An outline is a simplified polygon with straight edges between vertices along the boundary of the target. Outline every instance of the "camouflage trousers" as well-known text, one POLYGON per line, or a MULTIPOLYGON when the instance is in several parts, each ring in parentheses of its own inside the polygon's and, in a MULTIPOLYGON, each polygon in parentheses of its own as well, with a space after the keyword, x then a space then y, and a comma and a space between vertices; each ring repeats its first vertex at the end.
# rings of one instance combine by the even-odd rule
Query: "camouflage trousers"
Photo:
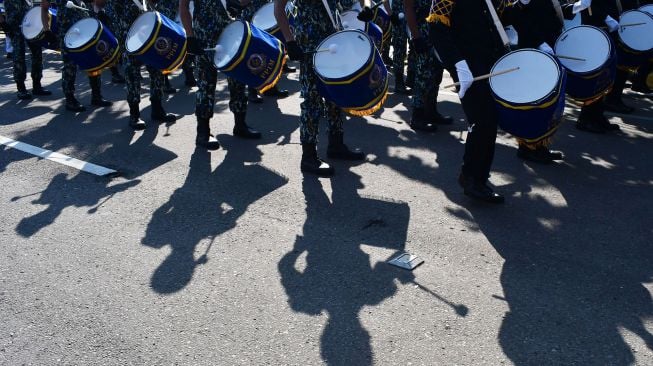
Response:
POLYGON ((408 37, 406 28, 406 24, 405 20, 401 20, 398 26, 394 26, 392 36, 393 58, 393 70, 395 75, 404 75, 404 64, 406 60, 407 46, 407 41, 408 37))
POLYGON ((302 144, 310 143, 317 144, 319 129, 319 120, 322 115, 326 116, 330 133, 342 133, 343 129, 343 118, 341 109, 331 102, 325 101, 319 93, 317 87, 317 77, 313 68, 313 61, 312 57, 308 57, 300 63, 300 73, 301 95, 304 99, 300 106, 301 110, 300 117, 300 140, 302 144))
POLYGON ((22 34, 13 32, 8 36, 11 38, 11 42, 13 49, 13 74, 15 82, 24 82, 26 79, 26 71, 27 67, 26 62, 26 43, 29 48, 31 53, 31 77, 33 81, 40 81, 42 77, 43 62, 42 55, 42 49, 40 44, 30 43, 26 42, 22 34))
POLYGON ((415 52, 415 78, 413 92, 412 104, 413 108, 423 108, 430 107, 436 103, 439 86, 442 80, 443 74, 443 68, 438 59, 432 46, 427 52, 420 54, 415 52))
MULTIPOLYGON (((141 72, 142 63, 136 59, 127 55, 125 63, 125 75, 127 91, 127 100, 129 104, 139 104, 141 97, 141 93, 140 93, 142 77, 141 72)), ((163 86, 164 77, 160 70, 158 70, 149 66, 146 66, 150 79, 150 101, 161 101, 163 98, 162 84, 163 86)))
POLYGON ((63 92, 66 97, 70 97, 74 96, 75 89, 75 85, 77 70, 77 66, 71 58, 67 56, 66 52, 62 51, 63 62, 62 73, 62 88, 63 92))
MULTIPOLYGON (((196 93, 196 108, 195 113, 198 118, 204 118, 209 119, 213 117, 215 102, 215 93, 217 82, 217 76, 218 72, 210 58, 205 55, 196 58, 198 65, 199 77, 197 81, 198 85, 198 89, 196 93)), ((228 86, 230 95, 229 106, 231 112, 235 114, 246 113, 247 107, 246 85, 231 78, 227 78, 228 86)))

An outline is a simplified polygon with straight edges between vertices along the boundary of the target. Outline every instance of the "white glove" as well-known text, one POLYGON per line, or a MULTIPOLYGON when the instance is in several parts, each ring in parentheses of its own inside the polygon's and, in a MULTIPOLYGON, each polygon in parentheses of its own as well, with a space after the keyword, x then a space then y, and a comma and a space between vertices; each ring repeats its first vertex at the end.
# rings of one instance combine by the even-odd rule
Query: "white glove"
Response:
POLYGON ((573 14, 576 14, 590 7, 591 6, 592 0, 579 0, 573 4, 572 9, 573 14))
POLYGON ((609 32, 613 32, 617 30, 619 26, 619 24, 615 19, 608 15, 605 19, 605 23, 607 26, 609 30, 609 32))
POLYGON ((466 61, 463 60, 456 63, 455 65, 459 81, 460 87, 458 94, 460 99, 462 99, 467 91, 471 86, 473 82, 473 76, 470 70, 466 61))
POLYGON ((546 42, 543 42, 538 48, 540 51, 545 52, 551 55, 554 55, 555 52, 554 51, 546 42))
POLYGON ((522 3, 520 4, 527 5, 529 4, 531 0, 518 0, 522 3))

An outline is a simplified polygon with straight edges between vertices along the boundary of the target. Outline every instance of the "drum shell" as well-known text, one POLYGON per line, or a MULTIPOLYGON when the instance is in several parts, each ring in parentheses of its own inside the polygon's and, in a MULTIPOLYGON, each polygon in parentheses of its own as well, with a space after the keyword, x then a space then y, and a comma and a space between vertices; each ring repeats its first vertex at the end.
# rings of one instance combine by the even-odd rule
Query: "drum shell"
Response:
POLYGON ((609 92, 613 85, 616 74, 617 64, 617 55, 615 49, 614 44, 611 44, 611 51, 609 59, 600 69, 585 73, 580 73, 567 69, 567 75, 566 94, 577 101, 586 102, 594 100, 609 92))
POLYGON ((382 6, 380 6, 375 9, 373 21, 382 31, 382 38, 384 43, 389 41, 391 34, 392 24, 390 18, 390 16, 382 6))
POLYGON ((244 40, 241 44, 236 56, 228 63, 221 67, 216 66, 217 69, 228 76, 260 91, 264 91, 274 86, 281 75, 285 58, 284 47, 279 39, 245 21, 238 21, 244 23, 246 35, 244 40))
MULTIPOLYGON (((44 40, 44 33, 42 29, 37 36, 30 39, 25 36, 26 41, 31 42, 36 42, 40 43, 42 47, 53 50, 60 50, 60 46, 59 42, 54 43, 50 43, 44 40)), ((53 8, 49 8, 50 20, 50 29, 56 36, 58 33, 57 9, 53 8)), ((23 24, 27 21, 29 16, 31 16, 30 12, 34 12, 39 15, 35 18, 37 18, 40 24, 42 24, 40 16, 41 11, 41 7, 34 7, 27 12, 23 19, 21 24, 23 24)))
MULTIPOLYGON (((130 55, 134 57, 145 64, 161 71, 165 74, 170 73, 180 67, 184 60, 187 50, 187 43, 186 34, 183 28, 178 24, 164 15, 156 11, 156 24, 152 32, 143 46, 136 50, 126 52, 130 55)), ((143 16, 148 13, 140 15, 143 16)))
POLYGON ((492 90, 492 94, 495 101, 498 114, 499 127, 506 132, 530 142, 536 142, 546 138, 553 134, 556 130, 561 122, 564 111, 565 103, 565 96, 564 92, 566 83, 566 74, 565 70, 559 62, 555 61, 560 72, 560 77, 556 87, 546 96, 535 102, 520 104, 510 102, 503 99, 497 95, 492 90))
MULTIPOLYGON (((82 46, 74 48, 66 48, 67 55, 76 63, 81 70, 93 73, 109 67, 113 65, 118 61, 119 55, 119 44, 116 38, 113 34, 101 21, 97 20, 99 26, 95 34, 91 40, 82 46)), ((74 24, 69 31, 75 28, 74 24)))
MULTIPOLYGON (((378 110, 385 99, 388 89, 389 82, 387 70, 379 52, 375 47, 372 47, 372 51, 368 58, 367 62, 355 72, 346 77, 340 78, 328 78, 321 76, 318 70, 315 70, 318 79, 317 88, 319 93, 327 100, 333 103, 348 113, 359 115, 367 115, 373 113, 378 110)), ((317 49, 324 48, 326 40, 317 49)))
MULTIPOLYGON (((636 69, 653 56, 653 48, 646 51, 636 50, 630 47, 621 38, 618 34, 614 38, 614 42, 616 43, 617 57, 617 68, 631 70, 636 69)), ((623 13, 622 15, 633 12, 648 14, 653 22, 653 15, 645 11, 631 10, 623 13)))

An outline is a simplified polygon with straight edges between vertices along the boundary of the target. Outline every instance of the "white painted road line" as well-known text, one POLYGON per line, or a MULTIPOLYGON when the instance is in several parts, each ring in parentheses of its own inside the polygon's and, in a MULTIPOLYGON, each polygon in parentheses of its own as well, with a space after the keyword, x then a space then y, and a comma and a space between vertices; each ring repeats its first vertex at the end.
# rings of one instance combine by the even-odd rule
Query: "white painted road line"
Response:
POLYGON ((59 153, 44 149, 18 141, 5 137, 0 135, 0 144, 34 155, 38 157, 71 167, 83 171, 99 176, 105 176, 116 172, 115 170, 107 168, 91 163, 87 162, 59 153))

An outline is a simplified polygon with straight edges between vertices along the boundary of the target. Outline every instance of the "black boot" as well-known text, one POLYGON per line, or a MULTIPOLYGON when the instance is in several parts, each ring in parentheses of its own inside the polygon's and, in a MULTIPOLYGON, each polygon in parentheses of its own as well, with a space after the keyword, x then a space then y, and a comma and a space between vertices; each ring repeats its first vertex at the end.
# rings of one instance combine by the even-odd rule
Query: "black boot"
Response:
POLYGON ((489 203, 498 204, 504 203, 505 199, 503 196, 493 191, 491 187, 488 186, 486 181, 484 182, 479 182, 467 177, 462 173, 459 176, 458 181, 459 185, 463 188, 464 194, 471 198, 475 200, 489 203))
POLYGON ((395 83, 394 92, 398 94, 408 95, 410 92, 405 85, 404 76, 403 74, 396 74, 395 77, 395 83))
POLYGON ((598 121, 603 117, 594 117, 585 115, 581 113, 577 121, 576 126, 577 129, 583 131, 600 134, 605 134, 606 130, 602 125, 602 121, 598 121))
POLYGON ((284 90, 279 89, 276 85, 274 87, 268 90, 263 93, 264 96, 275 97, 278 99, 282 99, 288 97, 289 95, 289 91, 284 89, 284 90))
POLYGON ((263 103, 263 99, 258 93, 258 92, 255 88, 249 87, 248 88, 248 101, 252 103, 263 103))
POLYGON ((453 119, 451 116, 447 116, 443 115, 437 110, 437 106, 436 106, 431 116, 430 121, 432 124, 438 125, 449 125, 453 124, 453 119))
POLYGON ((65 106, 66 110, 74 112, 82 112, 86 110, 86 108, 73 96, 75 95, 70 95, 66 96, 65 106))
POLYGON ((99 75, 97 76, 89 77, 89 81, 91 88, 92 92, 92 96, 91 105, 99 107, 108 107, 112 105, 112 102, 106 100, 102 97, 101 92, 101 80, 99 75))
POLYGON ((142 130, 146 128, 146 123, 141 119, 140 118, 140 113, 139 104, 137 103, 129 103, 130 113, 129 126, 135 130, 142 130))
POLYGON ((167 94, 173 94, 177 92, 177 89, 171 86, 168 75, 165 75, 164 78, 163 92, 167 94))
POLYGON ((303 151, 300 166, 301 172, 306 173, 314 174, 318 176, 325 177, 332 176, 335 172, 333 168, 327 163, 319 159, 317 154, 316 145, 314 144, 302 144, 302 149, 303 151))
POLYGON ((33 80, 33 87, 32 94, 36 96, 48 96, 52 95, 52 92, 43 88, 40 82, 40 80, 33 80))
POLYGON ((114 66, 110 68, 110 70, 112 75, 111 82, 115 84, 122 84, 126 83, 126 81, 123 75, 121 75, 119 70, 117 66, 114 66))
POLYGON ((197 128, 196 145, 202 147, 206 148, 208 150, 216 150, 220 148, 219 142, 214 136, 210 134, 210 120, 207 118, 198 118, 197 121, 198 123, 197 128))
POLYGON ((162 106, 161 100, 151 100, 151 120, 158 123, 169 123, 177 121, 178 116, 170 113, 166 113, 162 106))
POLYGON ((235 113, 234 116, 235 120, 235 124, 233 130, 233 135, 239 137, 247 139, 261 139, 261 133, 257 131, 252 129, 245 123, 246 113, 235 113))
POLYGON ((524 145, 519 145, 517 156, 522 159, 537 163, 544 164, 549 164, 555 161, 559 161, 564 159, 564 154, 559 151, 551 150, 544 146, 539 146, 535 149, 531 149, 524 145))
POLYGON ((32 94, 26 89, 24 82, 17 82, 17 96, 19 100, 29 100, 33 98, 32 94))
POLYGON ((414 87, 415 75, 413 68, 409 67, 408 67, 406 75, 406 80, 405 85, 411 88, 413 88, 414 87))
POLYGON ((420 108, 414 108, 412 114, 410 123, 410 127, 415 131, 434 132, 437 130, 437 126, 433 123, 427 117, 424 109, 420 108))
POLYGON ((327 151, 327 157, 334 159, 353 161, 357 161, 364 160, 366 156, 360 149, 350 150, 347 146, 343 141, 343 132, 338 132, 336 133, 329 133, 329 141, 327 151))

